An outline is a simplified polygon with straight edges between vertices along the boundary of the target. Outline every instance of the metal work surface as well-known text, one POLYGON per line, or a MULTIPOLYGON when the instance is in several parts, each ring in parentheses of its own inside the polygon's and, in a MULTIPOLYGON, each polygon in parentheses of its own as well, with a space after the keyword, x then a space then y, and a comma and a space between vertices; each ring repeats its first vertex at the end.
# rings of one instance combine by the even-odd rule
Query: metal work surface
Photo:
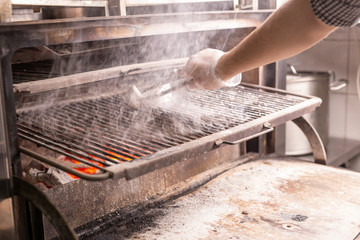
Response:
POLYGON ((234 239, 249 239, 254 240, 273 239, 280 240, 303 239, 336 240, 340 239, 353 240, 360 231, 360 201, 359 194, 360 174, 343 169, 336 168, 290 159, 274 159, 269 158, 246 163, 231 170, 214 179, 194 192, 160 206, 152 209, 124 225, 113 227, 89 239, 234 239))
MULTIPOLYGON (((248 85, 214 91, 185 91, 175 95, 171 95, 169 102, 163 102, 155 108, 145 107, 139 110, 131 107, 119 96, 66 104, 58 106, 51 106, 44 109, 18 113, 19 136, 67 157, 67 161, 87 164, 78 168, 87 168, 84 174, 65 166, 66 162, 61 160, 39 159, 76 175, 89 179, 93 178, 100 179, 125 177, 130 179, 171 164, 183 158, 192 157, 209 151, 223 144, 245 138, 263 131, 266 126, 273 127, 301 116, 305 113, 311 111, 321 103, 321 99, 315 98, 302 97, 277 90, 260 88, 256 86, 248 85)), ((21 147, 21 151, 37 158, 42 157, 21 147)))

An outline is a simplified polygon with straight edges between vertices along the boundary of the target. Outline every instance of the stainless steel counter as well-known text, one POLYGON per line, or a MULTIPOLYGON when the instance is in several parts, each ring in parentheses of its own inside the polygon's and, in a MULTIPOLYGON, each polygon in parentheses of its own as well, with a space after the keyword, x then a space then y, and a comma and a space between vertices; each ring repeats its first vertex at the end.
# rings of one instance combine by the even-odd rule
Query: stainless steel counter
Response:
MULTIPOLYGON (((340 138, 330 137, 327 145, 325 146, 328 160, 328 165, 333 166, 340 166, 346 163, 353 158, 359 155, 360 155, 360 142, 359 140, 355 140, 340 138)), ((298 156, 297 158, 302 160, 306 160, 312 162, 314 159, 311 153, 310 155, 298 156)))

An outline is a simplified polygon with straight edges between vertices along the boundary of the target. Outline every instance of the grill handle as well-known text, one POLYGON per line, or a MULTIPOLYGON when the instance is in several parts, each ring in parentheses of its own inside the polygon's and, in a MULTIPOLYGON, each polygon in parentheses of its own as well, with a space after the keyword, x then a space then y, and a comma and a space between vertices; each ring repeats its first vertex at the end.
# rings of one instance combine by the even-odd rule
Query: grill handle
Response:
POLYGON ((231 145, 235 145, 249 140, 253 138, 258 137, 265 134, 270 132, 274 130, 270 123, 265 123, 262 128, 261 131, 257 133, 252 135, 245 138, 240 139, 236 141, 228 141, 220 139, 216 141, 215 140, 215 145, 218 147, 222 145, 223 144, 231 145))

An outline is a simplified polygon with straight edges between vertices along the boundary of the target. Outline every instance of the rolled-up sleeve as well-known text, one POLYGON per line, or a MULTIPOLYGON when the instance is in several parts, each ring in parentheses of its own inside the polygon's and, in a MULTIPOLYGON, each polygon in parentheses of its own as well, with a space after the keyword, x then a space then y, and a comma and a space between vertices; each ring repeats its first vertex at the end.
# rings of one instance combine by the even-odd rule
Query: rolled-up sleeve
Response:
POLYGON ((360 15, 360 0, 310 0, 311 5, 314 13, 317 17, 325 23, 332 26, 343 27, 348 27, 353 25, 358 22, 360 15))

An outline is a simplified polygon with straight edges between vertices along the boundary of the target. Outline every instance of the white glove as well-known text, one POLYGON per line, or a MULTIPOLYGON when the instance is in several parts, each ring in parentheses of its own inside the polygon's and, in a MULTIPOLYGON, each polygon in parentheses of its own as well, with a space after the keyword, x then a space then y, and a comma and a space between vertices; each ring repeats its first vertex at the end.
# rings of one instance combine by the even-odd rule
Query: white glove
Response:
POLYGON ((189 77, 193 79, 189 86, 190 88, 211 90, 220 88, 224 86, 234 86, 238 85, 241 81, 241 73, 237 75, 232 78, 225 81, 218 76, 215 71, 216 66, 220 58, 225 54, 223 51, 214 49, 205 49, 190 57, 185 67, 185 74, 189 77))

